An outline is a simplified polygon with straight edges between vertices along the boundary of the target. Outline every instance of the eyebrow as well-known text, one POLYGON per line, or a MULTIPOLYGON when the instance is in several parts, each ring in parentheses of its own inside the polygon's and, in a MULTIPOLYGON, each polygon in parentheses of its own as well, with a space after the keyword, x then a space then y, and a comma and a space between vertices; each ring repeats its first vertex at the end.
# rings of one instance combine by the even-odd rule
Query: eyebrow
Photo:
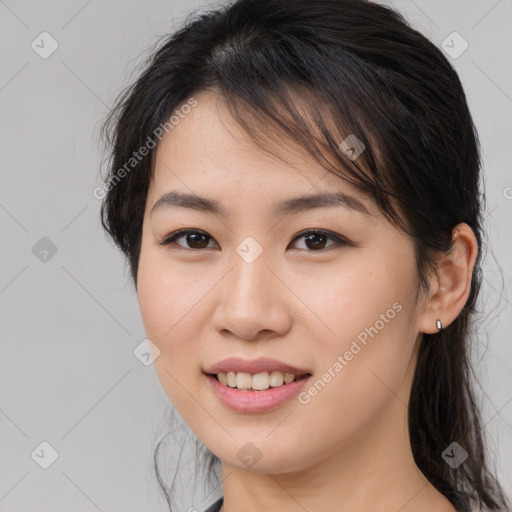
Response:
MULTIPOLYGON (((283 200, 273 205, 271 212, 272 216, 276 217, 293 214, 305 210, 311 210, 319 208, 334 207, 342 207, 372 216, 363 203, 355 197, 339 192, 332 193, 324 192, 323 193, 301 196, 283 200)), ((171 191, 161 196, 156 202, 152 208, 150 215, 157 210, 170 207, 175 207, 191 209, 201 212, 213 214, 217 216, 225 218, 229 216, 229 212, 219 201, 209 198, 187 193, 183 193, 176 191, 171 191)))

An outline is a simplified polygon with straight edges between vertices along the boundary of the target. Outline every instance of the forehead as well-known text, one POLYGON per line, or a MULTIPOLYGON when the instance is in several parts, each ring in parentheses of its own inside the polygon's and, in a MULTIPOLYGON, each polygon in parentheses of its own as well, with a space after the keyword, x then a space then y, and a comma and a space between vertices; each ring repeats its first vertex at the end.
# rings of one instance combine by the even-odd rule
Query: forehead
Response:
MULTIPOLYGON (((296 175, 310 166, 308 154, 300 154, 297 148, 283 148, 283 142, 276 137, 271 138, 264 148, 258 146, 233 118, 223 100, 213 92, 197 96, 197 105, 176 124, 169 132, 165 133, 157 149, 154 173, 156 179, 173 179, 170 170, 185 171, 191 178, 212 181, 228 181, 245 180, 255 174, 261 178, 266 175, 275 175, 278 170, 283 178, 293 166, 297 166, 296 175)), ((316 168, 321 177, 324 172, 316 168)))
POLYGON ((231 114, 222 97, 214 92, 195 95, 196 105, 183 115, 168 133, 165 132, 157 148, 150 188, 161 192, 177 185, 190 191, 200 188, 203 192, 241 187, 266 194, 273 190, 285 189, 303 193, 316 193, 324 191, 344 191, 368 199, 361 191, 327 170, 295 141, 263 126, 256 126, 267 136, 263 146, 257 144, 251 136, 243 130, 231 114))

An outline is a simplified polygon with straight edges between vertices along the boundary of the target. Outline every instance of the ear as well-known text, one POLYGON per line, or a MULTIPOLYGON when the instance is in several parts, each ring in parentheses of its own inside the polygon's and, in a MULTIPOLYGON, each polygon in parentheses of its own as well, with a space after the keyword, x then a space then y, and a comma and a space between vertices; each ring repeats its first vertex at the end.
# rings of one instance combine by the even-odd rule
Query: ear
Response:
POLYGON ((431 275, 429 279, 429 294, 423 311, 419 319, 419 331, 430 334, 438 332, 436 321, 441 320, 443 329, 455 320, 467 302, 471 287, 472 275, 478 252, 478 244, 473 231, 467 224, 461 223, 454 228, 452 236, 452 243, 450 251, 442 255, 439 259, 436 270, 431 275))

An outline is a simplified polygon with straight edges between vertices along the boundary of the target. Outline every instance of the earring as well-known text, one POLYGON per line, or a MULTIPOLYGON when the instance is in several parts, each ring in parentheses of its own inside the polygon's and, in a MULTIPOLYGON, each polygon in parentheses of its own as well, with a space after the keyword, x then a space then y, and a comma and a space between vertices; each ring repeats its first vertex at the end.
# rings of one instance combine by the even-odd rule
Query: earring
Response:
POLYGON ((436 322, 436 326, 440 332, 441 329, 442 331, 442 324, 441 320, 438 319, 436 322))

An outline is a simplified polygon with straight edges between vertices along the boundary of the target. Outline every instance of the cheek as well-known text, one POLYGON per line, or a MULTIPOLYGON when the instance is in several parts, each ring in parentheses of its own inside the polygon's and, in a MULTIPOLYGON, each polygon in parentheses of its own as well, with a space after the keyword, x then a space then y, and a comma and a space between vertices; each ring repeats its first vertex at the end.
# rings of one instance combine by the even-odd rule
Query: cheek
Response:
POLYGON ((200 310, 199 298, 208 290, 208 283, 202 283, 200 279, 184 267, 172 262, 165 256, 165 252, 155 251, 143 247, 140 255, 138 275, 138 299, 143 322, 149 337, 153 336, 155 341, 162 345, 162 349, 172 345, 176 340, 186 340, 188 329, 200 310))
MULTIPOLYGON (((330 330, 323 336, 316 336, 315 352, 317 373, 314 389, 307 390, 302 402, 312 409, 318 407, 318 414, 329 404, 338 404, 331 412, 334 421, 346 426, 347 431, 363 424, 384 404, 393 398, 402 385, 407 372, 416 340, 413 305, 411 291, 416 286, 414 268, 411 262, 404 262, 399 269, 390 262, 385 265, 386 271, 379 271, 379 265, 360 261, 351 268, 347 267, 333 279, 316 281, 323 285, 315 289, 311 283, 303 281, 298 294, 308 297, 308 305, 312 311, 318 312, 319 326, 317 334, 322 330, 322 324, 330 330)), ((317 413, 312 413, 309 418, 314 418, 317 413)))
POLYGON ((311 273, 305 272, 290 279, 294 284, 293 289, 295 294, 300 297, 308 308, 307 317, 301 318, 301 322, 320 334, 324 327, 328 330, 327 337, 317 338, 325 341, 324 346, 342 350, 348 350, 352 340, 358 336, 362 343, 378 330, 380 339, 397 326, 397 321, 410 313, 410 292, 414 287, 414 270, 410 262, 402 261, 400 266, 395 265, 392 258, 388 256, 388 262, 379 254, 362 256, 354 253, 354 257, 346 258, 338 268, 328 268, 311 273))
POLYGON ((200 317, 203 311, 200 299, 212 285, 207 283, 201 284, 200 280, 179 268, 170 269, 168 259, 155 251, 147 250, 143 247, 140 254, 137 287, 139 305, 146 335, 158 348, 161 353, 153 363, 164 390, 173 404, 181 411, 190 407, 190 394, 195 395, 199 375, 198 358, 201 336, 201 326, 206 321, 200 317))

